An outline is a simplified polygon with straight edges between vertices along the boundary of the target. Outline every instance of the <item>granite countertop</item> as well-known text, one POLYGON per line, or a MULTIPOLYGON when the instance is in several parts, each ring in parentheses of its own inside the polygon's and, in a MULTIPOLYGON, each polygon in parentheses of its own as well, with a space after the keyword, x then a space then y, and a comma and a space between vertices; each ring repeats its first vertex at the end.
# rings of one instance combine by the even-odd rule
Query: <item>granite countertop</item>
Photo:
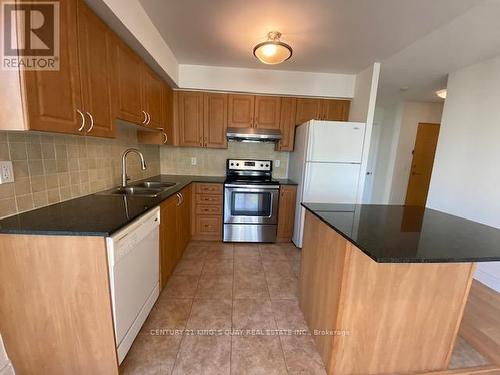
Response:
POLYGON ((95 194, 84 196, 8 217, 0 221, 0 233, 7 234, 57 235, 108 236, 121 228, 145 212, 157 206, 164 200, 173 195, 192 182, 224 183, 225 177, 170 175, 159 175, 142 180, 152 181, 173 182, 178 183, 156 197, 121 196, 115 195, 103 195, 95 194))
POLYGON ((495 228, 467 220, 463 218, 427 208, 413 206, 391 205, 362 205, 302 203, 304 207, 378 263, 439 263, 500 261, 500 230, 495 228))
MULTIPOLYGON (((11 216, 0 220, 0 234, 64 235, 97 236, 109 236, 145 212, 157 206, 164 200, 173 195, 192 182, 223 183, 226 176, 200 176, 178 175, 157 175, 140 181, 152 181, 173 182, 178 183, 156 197, 146 197, 92 194, 11 216)), ((282 185, 296 185, 293 181, 286 179, 277 179, 282 185)))

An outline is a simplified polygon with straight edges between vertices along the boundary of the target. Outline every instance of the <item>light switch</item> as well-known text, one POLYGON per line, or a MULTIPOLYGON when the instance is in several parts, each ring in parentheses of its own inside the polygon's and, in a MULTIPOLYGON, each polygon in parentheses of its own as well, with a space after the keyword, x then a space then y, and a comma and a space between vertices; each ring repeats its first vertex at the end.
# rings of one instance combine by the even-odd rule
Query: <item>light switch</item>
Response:
POLYGON ((6 183, 10 183, 14 182, 13 165, 11 161, 0 161, 0 184, 6 183))
POLYGON ((191 157, 191 164, 192 166, 196 166, 197 164, 197 158, 195 157, 191 157))

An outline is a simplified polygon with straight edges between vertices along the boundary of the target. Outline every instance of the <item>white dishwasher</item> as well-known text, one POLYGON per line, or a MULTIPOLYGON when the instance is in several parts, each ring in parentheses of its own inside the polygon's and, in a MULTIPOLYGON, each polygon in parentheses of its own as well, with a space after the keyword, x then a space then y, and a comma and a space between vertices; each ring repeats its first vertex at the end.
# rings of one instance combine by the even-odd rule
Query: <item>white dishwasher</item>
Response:
POLYGON ((107 247, 110 283, 117 349, 119 364, 123 360, 159 295, 159 229, 160 219, 159 208, 155 208, 132 222, 106 239, 107 247))

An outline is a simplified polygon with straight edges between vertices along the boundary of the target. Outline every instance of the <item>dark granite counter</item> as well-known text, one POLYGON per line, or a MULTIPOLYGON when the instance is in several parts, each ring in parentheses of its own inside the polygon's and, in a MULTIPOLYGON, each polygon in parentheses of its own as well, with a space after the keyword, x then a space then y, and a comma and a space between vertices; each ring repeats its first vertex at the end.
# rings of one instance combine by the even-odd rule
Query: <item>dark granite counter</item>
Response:
POLYGON ((359 205, 302 203, 304 207, 378 263, 439 263, 500 261, 500 230, 452 215, 426 208, 411 206, 389 205, 359 205))
POLYGON ((164 191, 160 196, 152 198, 148 197, 105 195, 93 194, 62 202, 12 216, 0 220, 0 233, 6 234, 59 235, 108 236, 118 230, 145 212, 157 206, 164 200, 173 195, 192 182, 202 182, 223 183, 226 177, 166 175, 160 175, 145 179, 151 181, 174 182, 178 184, 164 191))

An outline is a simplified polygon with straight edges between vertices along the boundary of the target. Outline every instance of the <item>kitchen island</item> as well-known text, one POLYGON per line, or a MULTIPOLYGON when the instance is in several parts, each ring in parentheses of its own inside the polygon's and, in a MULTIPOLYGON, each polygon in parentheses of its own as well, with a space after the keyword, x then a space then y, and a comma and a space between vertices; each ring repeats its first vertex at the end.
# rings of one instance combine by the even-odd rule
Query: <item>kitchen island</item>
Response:
POLYGON ((500 230, 430 209, 408 206, 316 204, 303 204, 306 210, 300 281, 300 306, 329 374, 413 374, 447 369, 468 296, 476 262, 500 260, 500 230))

